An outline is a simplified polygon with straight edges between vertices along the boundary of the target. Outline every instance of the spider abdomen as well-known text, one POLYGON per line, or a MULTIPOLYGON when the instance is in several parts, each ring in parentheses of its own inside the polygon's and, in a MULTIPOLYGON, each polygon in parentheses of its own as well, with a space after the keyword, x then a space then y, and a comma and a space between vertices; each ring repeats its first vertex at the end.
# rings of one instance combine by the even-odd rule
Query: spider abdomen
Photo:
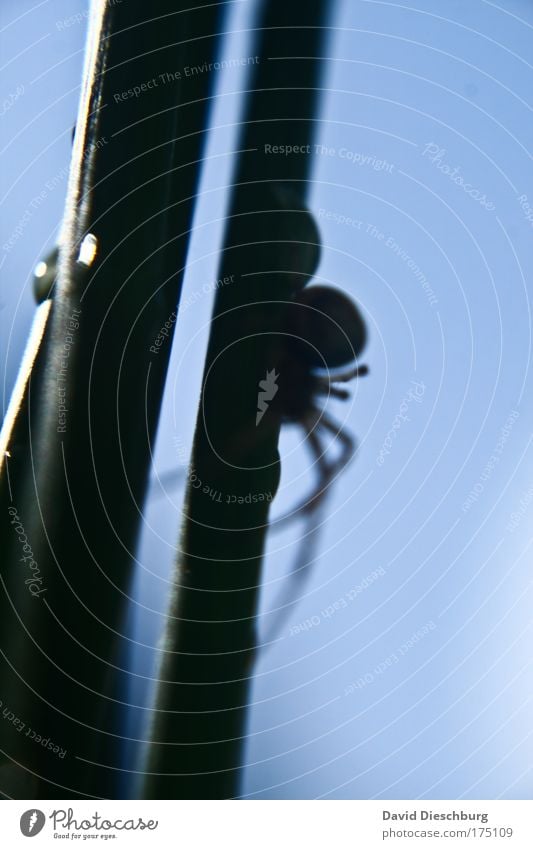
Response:
POLYGON ((302 290, 295 299, 291 308, 289 321, 292 333, 291 346, 295 351, 295 356, 304 360, 310 368, 334 369, 356 360, 366 344, 366 327, 360 312, 354 301, 338 289, 324 285, 313 285, 302 290))

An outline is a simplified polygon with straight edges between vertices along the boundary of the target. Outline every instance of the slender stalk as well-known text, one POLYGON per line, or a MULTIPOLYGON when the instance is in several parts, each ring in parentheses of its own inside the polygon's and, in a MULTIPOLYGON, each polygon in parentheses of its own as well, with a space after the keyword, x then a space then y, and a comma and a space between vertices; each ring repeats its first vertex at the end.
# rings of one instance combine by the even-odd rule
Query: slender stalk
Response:
POLYGON ((150 459, 172 339, 159 347, 155 341, 166 322, 171 336, 181 286, 205 130, 211 74, 178 77, 178 71, 213 60, 222 4, 155 0, 150 3, 94 2, 60 249, 58 278, 42 341, 16 419, 7 435, 0 480, 0 531, 2 543, 0 698, 11 719, 0 722, 1 788, 5 795, 32 798, 114 795, 116 714, 120 707, 121 675, 114 666, 123 640, 121 633, 150 459))
POLYGON ((273 367, 284 323, 286 303, 317 269, 319 249, 317 229, 305 207, 315 120, 326 2, 289 3, 285 0, 271 0, 262 4, 257 64, 243 124, 240 148, 245 150, 238 162, 220 276, 234 275, 234 283, 217 291, 195 437, 174 599, 171 606, 162 659, 162 671, 148 761, 145 795, 154 798, 229 798, 238 793, 246 707, 255 642, 255 620, 269 507, 279 482, 278 423, 266 413, 256 426, 259 383, 273 367), (277 155, 271 145, 296 145, 291 156, 277 155))

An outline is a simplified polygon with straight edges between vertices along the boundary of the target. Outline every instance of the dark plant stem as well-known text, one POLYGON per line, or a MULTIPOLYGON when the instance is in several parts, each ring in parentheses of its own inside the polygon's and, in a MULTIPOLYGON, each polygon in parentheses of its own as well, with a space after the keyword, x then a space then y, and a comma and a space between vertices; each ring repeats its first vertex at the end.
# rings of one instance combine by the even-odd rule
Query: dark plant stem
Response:
POLYGON ((267 413, 256 427, 258 384, 275 365, 287 301, 316 272, 320 241, 312 218, 305 208, 316 116, 326 2, 291 3, 286 0, 271 0, 262 4, 257 64, 246 109, 239 147, 248 151, 240 156, 235 177, 220 276, 234 275, 235 282, 217 292, 195 436, 175 594, 170 611, 161 664, 162 669, 147 767, 145 795, 152 798, 229 798, 238 794, 249 685, 255 649, 255 622, 270 501, 279 482, 278 422, 267 413), (272 151, 269 145, 298 145, 288 157, 272 151))
POLYGON ((44 335, 19 414, 8 440, 9 457, 2 458, 0 525, 2 548, 0 701, 15 719, 0 722, 0 747, 4 761, 0 771, 0 786, 5 795, 27 798, 115 795, 116 721, 125 675, 115 667, 124 639, 121 635, 150 460, 170 350, 173 322, 179 299, 205 131, 212 74, 205 73, 177 80, 176 71, 214 59, 222 3, 156 1, 101 4, 92 20, 60 249, 59 274, 44 335), (155 344, 160 330, 170 318, 170 335, 162 347, 155 344), (59 753, 34 740, 36 734, 61 748, 59 753), (25 542, 31 550, 31 561, 23 561, 25 542), (32 591, 25 579, 39 577, 32 591), (13 509, 23 532, 16 532, 13 509), (97 247, 93 261, 86 249, 97 247))

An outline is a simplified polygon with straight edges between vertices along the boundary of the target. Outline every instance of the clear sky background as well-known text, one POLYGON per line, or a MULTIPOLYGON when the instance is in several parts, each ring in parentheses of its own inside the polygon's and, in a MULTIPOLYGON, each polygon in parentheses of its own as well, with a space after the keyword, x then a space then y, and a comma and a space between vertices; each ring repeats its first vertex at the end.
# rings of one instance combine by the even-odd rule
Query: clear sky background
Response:
MULTIPOLYGON (((365 359, 372 373, 355 388, 351 402, 329 402, 330 412, 360 442, 357 458, 336 484, 305 593, 271 646, 262 650, 251 692, 243 795, 250 798, 531 798, 533 786, 531 529, 533 520, 531 334, 533 223, 527 220, 527 202, 533 219, 533 72, 533 4, 528 0, 419 0, 413 3, 340 0, 332 17, 316 142, 326 148, 314 153, 310 205, 319 222, 324 246, 318 279, 338 286, 358 301, 370 327, 365 359)), ((62 213, 71 135, 79 94, 86 5, 78 0, 4 1, 0 10, 1 90, 0 351, 4 408, 32 320, 31 269, 56 237, 62 213), (5 248, 26 213, 22 235, 5 248), (46 197, 37 211, 30 202, 45 189, 46 197), (78 11, 81 21, 61 26, 78 11)), ((195 303, 180 312, 155 459, 154 476, 180 467, 177 440, 187 448, 192 437, 221 239, 248 68, 221 72, 184 295, 195 303)), ((155 483, 146 509, 134 593, 132 675, 129 734, 142 737, 169 587, 183 494, 179 484, 163 494, 155 483)), ((270 537, 259 627, 266 634, 269 613, 299 551, 301 523, 270 537)), ((282 488, 274 506, 276 514, 293 505, 313 484, 311 458, 296 428, 282 438, 282 488)), ((250 55, 251 4, 245 1, 232 8, 224 50, 228 58, 250 55)), ((125 752, 125 768, 135 769, 132 752, 125 752)))

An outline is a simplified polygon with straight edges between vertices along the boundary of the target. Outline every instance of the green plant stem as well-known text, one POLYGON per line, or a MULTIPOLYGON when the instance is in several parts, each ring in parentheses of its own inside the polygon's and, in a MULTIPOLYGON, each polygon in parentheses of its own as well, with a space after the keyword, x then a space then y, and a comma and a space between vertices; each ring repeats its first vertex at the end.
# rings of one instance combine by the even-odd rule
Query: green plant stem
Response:
POLYGON ((266 415, 256 427, 258 383, 275 364, 284 325, 285 305, 297 287, 304 285, 316 269, 319 250, 317 230, 305 207, 315 123, 326 3, 316 0, 304 4, 273 0, 263 4, 256 66, 239 145, 244 151, 238 162, 220 274, 233 275, 235 282, 217 292, 202 388, 175 587, 162 654, 161 675, 147 766, 145 796, 152 798, 229 798, 238 794, 247 701, 255 649, 255 623, 270 500, 276 491, 280 473, 278 449, 279 421, 266 415), (301 150, 287 157, 271 152, 268 145, 298 145, 301 150))
POLYGON ((96 4, 90 31, 60 250, 59 274, 44 338, 8 446, 10 456, 2 464, 0 516, 2 547, 0 701, 24 726, 23 732, 10 720, 0 722, 0 746, 4 760, 0 773, 0 788, 6 795, 30 798, 115 795, 117 722, 123 678, 116 664, 125 639, 121 635, 151 454, 169 356, 173 324, 165 345, 153 350, 159 330, 177 310, 200 166, 212 74, 199 74, 190 78, 160 77, 214 59, 222 3, 164 1, 113 3, 96 4), (96 257, 89 267, 78 261, 80 246, 88 232, 96 238, 96 257), (16 510, 35 564, 31 573, 8 508, 16 510), (39 570, 41 592, 34 598, 24 580, 39 570), (64 756, 35 741, 35 735, 58 745, 64 756))

